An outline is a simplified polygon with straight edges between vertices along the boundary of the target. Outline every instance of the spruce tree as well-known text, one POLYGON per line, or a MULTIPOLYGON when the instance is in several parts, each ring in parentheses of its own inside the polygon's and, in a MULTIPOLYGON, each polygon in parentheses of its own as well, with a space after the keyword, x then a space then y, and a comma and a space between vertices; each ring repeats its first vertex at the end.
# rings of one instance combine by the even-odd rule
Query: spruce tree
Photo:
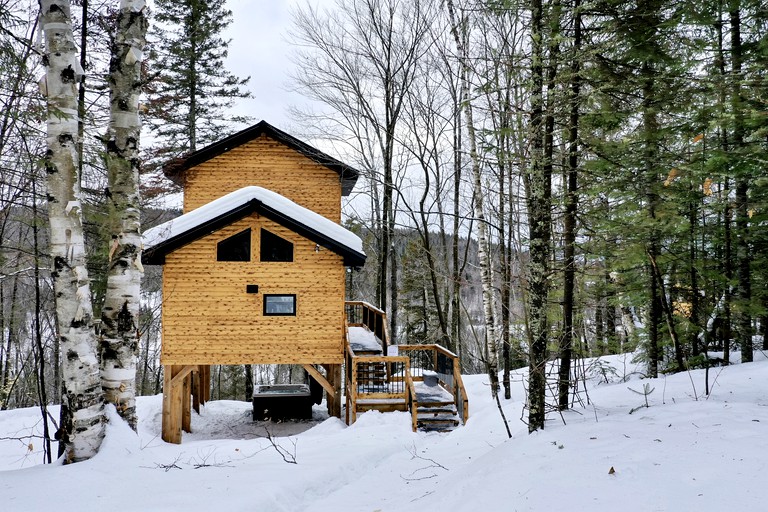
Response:
POLYGON ((226 110, 234 105, 235 100, 252 96, 246 89, 250 77, 241 78, 226 70, 224 65, 228 52, 229 41, 222 38, 221 33, 232 23, 232 12, 225 8, 225 0, 185 0, 179 1, 157 0, 154 29, 150 35, 152 50, 150 54, 150 82, 148 86, 147 121, 155 136, 161 141, 150 155, 164 160, 191 152, 221 138, 223 134, 232 131, 231 125, 250 121, 246 116, 226 116, 226 110))
POLYGON ((624 290, 618 300, 638 306, 645 315, 645 351, 649 375, 656 376, 665 353, 664 344, 669 340, 673 343, 676 368, 683 368, 684 352, 677 335, 676 322, 672 309, 676 296, 665 288, 677 261, 681 260, 674 245, 687 218, 678 211, 678 204, 685 204, 678 195, 678 178, 688 170, 682 166, 688 134, 681 109, 688 84, 684 78, 691 58, 683 51, 685 31, 679 32, 681 14, 670 1, 661 0, 633 5, 610 2, 601 3, 595 13, 596 30, 590 34, 596 65, 590 67, 588 79, 595 92, 590 110, 584 118, 592 129, 584 135, 591 150, 598 158, 591 162, 594 192, 605 197, 605 205, 596 205, 601 211, 608 207, 608 215, 594 221, 594 233, 605 233, 604 243, 614 242, 602 249, 601 256, 624 290))

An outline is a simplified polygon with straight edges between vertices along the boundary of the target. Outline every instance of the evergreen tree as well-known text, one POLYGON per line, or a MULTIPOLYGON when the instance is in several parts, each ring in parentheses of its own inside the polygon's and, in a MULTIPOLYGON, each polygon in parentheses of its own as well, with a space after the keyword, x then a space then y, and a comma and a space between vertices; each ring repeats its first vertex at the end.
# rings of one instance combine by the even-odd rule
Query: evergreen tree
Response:
MULTIPOLYGON (((608 1, 597 4, 592 41, 596 66, 590 66, 590 86, 594 88, 596 102, 586 116, 592 132, 585 136, 597 158, 592 164, 597 179, 590 185, 597 186, 608 207, 608 215, 591 221, 597 233, 603 233, 605 242, 613 242, 616 246, 602 248, 601 256, 611 255, 612 272, 623 282, 625 298, 645 311, 646 349, 649 375, 656 376, 664 354, 665 332, 672 341, 677 367, 683 367, 683 353, 672 312, 673 300, 665 288, 677 258, 674 242, 678 239, 688 217, 679 215, 678 204, 683 202, 678 195, 678 188, 669 186, 680 176, 687 137, 681 106, 688 85, 684 78, 691 62, 688 54, 682 52, 684 31, 680 30, 682 13, 671 3, 664 0, 633 5, 608 1)), ((597 205, 605 213, 605 205, 597 205)))
POLYGON ((249 122, 247 117, 226 115, 226 109, 232 107, 236 99, 250 97, 250 93, 244 89, 251 77, 240 78, 225 69, 224 62, 227 56, 229 42, 219 35, 232 23, 232 12, 225 8, 225 0, 185 0, 181 1, 157 0, 154 29, 150 36, 153 48, 150 54, 150 82, 147 89, 147 120, 153 132, 161 141, 150 156, 165 160, 188 153, 219 139, 237 123, 249 122))

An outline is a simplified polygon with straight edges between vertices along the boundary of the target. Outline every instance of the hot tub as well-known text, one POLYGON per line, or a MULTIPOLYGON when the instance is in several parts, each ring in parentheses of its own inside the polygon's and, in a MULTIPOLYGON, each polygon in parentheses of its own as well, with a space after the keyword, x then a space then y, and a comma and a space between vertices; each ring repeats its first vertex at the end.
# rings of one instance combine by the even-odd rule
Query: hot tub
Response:
MULTIPOLYGON (((322 399, 322 386, 315 384, 319 389, 319 397, 315 387, 308 384, 276 384, 272 385, 259 385, 254 387, 253 400, 253 421, 260 421, 270 419, 274 421, 279 421, 293 419, 312 419, 312 403, 319 403, 322 399)), ((311 378, 310 383, 316 383, 311 378)))

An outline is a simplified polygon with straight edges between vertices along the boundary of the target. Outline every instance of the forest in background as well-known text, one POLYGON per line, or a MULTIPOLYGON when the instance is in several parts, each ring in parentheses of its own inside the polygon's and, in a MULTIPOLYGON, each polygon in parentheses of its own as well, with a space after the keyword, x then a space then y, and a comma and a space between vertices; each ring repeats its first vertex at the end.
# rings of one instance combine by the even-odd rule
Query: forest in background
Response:
MULTIPOLYGON (((302 137, 364 172, 345 211, 347 226, 362 236, 369 258, 364 270, 350 273, 349 298, 367 300, 387 310, 394 340, 411 343, 439 343, 460 354, 466 373, 490 372, 494 393, 515 367, 529 366, 529 429, 542 428, 545 413, 565 406, 575 376, 568 364, 579 357, 634 351, 645 361, 648 376, 712 364, 705 350, 722 351, 721 364, 728 364, 733 350, 748 362, 754 349, 768 349, 766 197, 768 190, 768 7, 754 0, 708 0, 695 4, 658 0, 639 2, 560 0, 453 2, 341 0, 326 8, 297 7, 289 40, 295 50, 294 89, 314 101, 312 109, 296 108, 292 113, 302 137), (545 375, 545 362, 560 359, 559 375, 545 375)), ((61 400, 61 361, 54 310, 47 226, 45 101, 39 92, 41 53, 37 37, 38 4, 0 0, 0 408, 20 407, 61 400)), ((248 79, 221 72, 227 43, 218 36, 231 17, 223 1, 156 2, 142 74, 143 229, 170 215, 158 209, 156 199, 173 191, 157 172, 163 161, 204 146, 252 122, 230 114, 235 101, 248 97, 248 79)), ((80 3, 75 6, 73 21, 83 75, 78 87, 80 176, 95 319, 104 301, 110 256, 105 135, 109 113, 108 79, 117 5, 80 3)), ((159 360, 159 270, 146 267, 138 326, 136 393, 157 394, 162 377, 159 360)), ((290 369, 224 367, 212 397, 244 397, 248 372, 260 381, 289 378, 290 369)))

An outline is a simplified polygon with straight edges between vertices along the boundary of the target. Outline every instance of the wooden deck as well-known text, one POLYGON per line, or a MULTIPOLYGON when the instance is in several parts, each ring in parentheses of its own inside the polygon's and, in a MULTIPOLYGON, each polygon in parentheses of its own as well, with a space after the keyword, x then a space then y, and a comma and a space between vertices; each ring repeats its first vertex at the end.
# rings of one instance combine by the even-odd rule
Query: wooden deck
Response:
POLYGON ((350 326, 348 329, 348 342, 355 355, 381 355, 383 351, 381 340, 376 337, 374 333, 365 326, 350 326))
POLYGON ((354 422, 359 414, 369 410, 390 411, 411 411, 413 430, 444 431, 453 429, 468 419, 468 402, 461 377, 457 356, 439 345, 399 345, 395 348, 387 345, 386 316, 384 312, 366 303, 360 302, 347 302, 346 331, 347 335, 345 363, 346 371, 346 417, 348 425, 354 422), (399 355, 383 355, 391 351, 399 355))

